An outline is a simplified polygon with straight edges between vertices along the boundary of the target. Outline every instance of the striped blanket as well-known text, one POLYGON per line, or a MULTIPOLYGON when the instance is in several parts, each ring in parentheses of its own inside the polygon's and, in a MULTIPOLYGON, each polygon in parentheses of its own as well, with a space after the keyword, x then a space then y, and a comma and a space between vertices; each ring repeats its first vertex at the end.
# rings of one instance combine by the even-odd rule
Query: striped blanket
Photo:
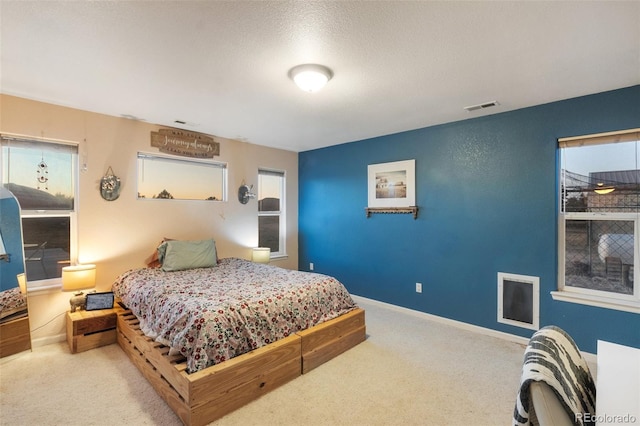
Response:
POLYGON ((596 392, 595 385, 587 364, 581 355, 579 349, 569 335, 560 328, 553 326, 547 326, 536 332, 531 338, 525 352, 520 387, 514 411, 513 426, 525 426, 538 423, 531 400, 529 386, 534 381, 541 381, 547 383, 554 391, 575 425, 584 426, 594 424, 589 420, 595 418, 595 404, 596 392))

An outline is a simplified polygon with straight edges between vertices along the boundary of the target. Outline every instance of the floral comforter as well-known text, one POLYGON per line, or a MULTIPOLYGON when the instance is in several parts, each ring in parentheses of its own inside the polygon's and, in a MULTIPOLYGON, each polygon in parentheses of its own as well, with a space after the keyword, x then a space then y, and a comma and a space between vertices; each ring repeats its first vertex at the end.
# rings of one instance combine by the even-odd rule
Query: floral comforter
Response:
POLYGON ((145 335, 171 348, 174 353, 179 352, 186 357, 188 372, 194 372, 229 359, 341 315, 356 308, 354 301, 341 283, 334 278, 325 275, 290 270, 234 258, 220 259, 217 267, 165 272, 158 268, 146 268, 130 270, 118 277, 113 285, 113 291, 136 316, 145 335))
POLYGON ((27 301, 25 296, 20 291, 19 286, 11 289, 0 292, 0 320, 8 319, 14 319, 18 317, 26 315, 27 309, 27 301))

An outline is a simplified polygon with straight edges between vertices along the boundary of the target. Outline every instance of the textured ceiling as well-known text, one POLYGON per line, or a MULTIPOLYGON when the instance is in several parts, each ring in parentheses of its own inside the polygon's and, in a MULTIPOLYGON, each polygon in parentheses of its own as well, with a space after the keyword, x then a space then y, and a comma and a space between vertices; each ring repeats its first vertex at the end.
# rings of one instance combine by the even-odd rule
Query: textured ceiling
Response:
POLYGON ((428 1, 344 2, 94 1, 0 1, 1 47, 0 89, 2 93, 117 116, 127 116, 149 122, 296 151, 302 151, 640 84, 640 2, 483 2, 434 2, 428 1), (300 91, 287 76, 289 69, 301 63, 321 63, 333 69, 334 77, 322 91, 312 94, 300 91), (499 106, 469 113, 463 107, 496 100, 499 106), (176 125, 175 120, 186 121, 187 125, 176 125))

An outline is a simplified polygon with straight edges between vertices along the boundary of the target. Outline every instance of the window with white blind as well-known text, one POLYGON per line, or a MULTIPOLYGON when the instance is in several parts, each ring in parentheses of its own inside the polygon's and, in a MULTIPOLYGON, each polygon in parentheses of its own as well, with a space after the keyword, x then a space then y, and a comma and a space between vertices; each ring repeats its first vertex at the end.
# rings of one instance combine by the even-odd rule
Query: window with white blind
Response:
POLYGON ((192 200, 215 201, 227 201, 227 164, 210 160, 183 158, 168 155, 152 154, 139 152, 137 156, 137 185, 138 199, 157 200, 192 200))
POLYGON ((57 284, 61 276, 61 268, 70 264, 71 260, 76 258, 76 211, 77 161, 78 145, 38 140, 31 140, 1 135, 0 139, 1 149, 0 154, 2 167, 1 184, 16 196, 21 206, 26 273, 30 286, 57 284))
POLYGON ((560 161, 561 166, 559 188, 560 193, 559 232, 559 291, 553 293, 554 299, 565 300, 640 313, 639 255, 640 235, 639 225, 640 213, 640 128, 626 131, 559 139, 560 161))
POLYGON ((258 173, 258 238, 260 247, 269 247, 271 250, 271 257, 279 257, 286 256, 286 248, 285 243, 286 239, 285 214, 285 172, 279 171, 260 169, 258 173))

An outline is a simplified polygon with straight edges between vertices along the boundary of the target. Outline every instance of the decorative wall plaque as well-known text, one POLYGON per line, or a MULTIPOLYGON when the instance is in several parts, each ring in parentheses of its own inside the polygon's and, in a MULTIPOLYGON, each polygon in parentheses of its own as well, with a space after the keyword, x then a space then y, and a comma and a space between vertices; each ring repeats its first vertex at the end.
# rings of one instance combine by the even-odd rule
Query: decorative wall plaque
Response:
POLYGON ((215 155, 220 155, 220 144, 211 136, 179 129, 161 129, 157 132, 151 132, 151 147, 157 147, 162 152, 177 155, 195 158, 214 158, 215 155))
POLYGON ((114 175, 114 174, 112 169, 110 165, 106 174, 102 178, 100 182, 100 191, 102 198, 108 201, 112 201, 117 199, 120 195, 121 181, 118 177, 114 175))

